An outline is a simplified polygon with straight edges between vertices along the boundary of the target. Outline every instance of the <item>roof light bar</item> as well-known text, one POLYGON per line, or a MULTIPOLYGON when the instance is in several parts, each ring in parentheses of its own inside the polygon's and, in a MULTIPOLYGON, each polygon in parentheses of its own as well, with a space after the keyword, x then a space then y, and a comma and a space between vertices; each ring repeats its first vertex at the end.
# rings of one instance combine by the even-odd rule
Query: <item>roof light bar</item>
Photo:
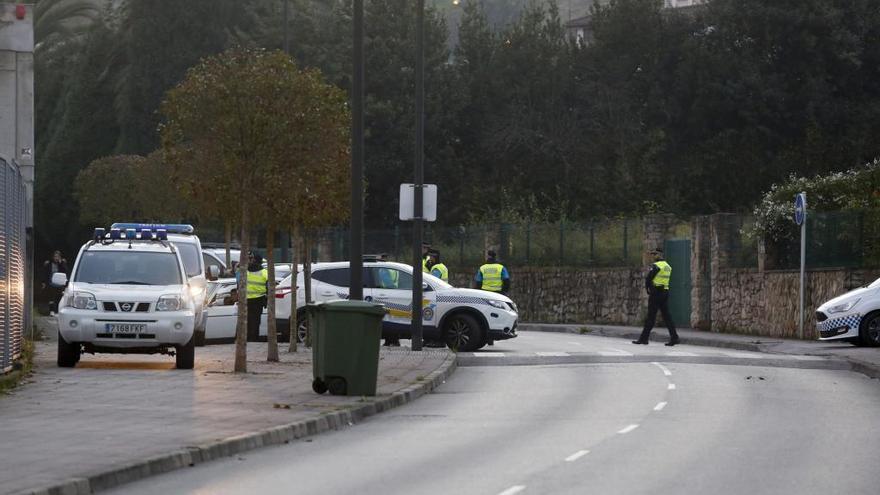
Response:
POLYGON ((155 232, 161 229, 166 231, 166 233, 179 234, 194 234, 194 226, 187 224, 156 224, 134 223, 113 223, 110 228, 131 229, 135 229, 139 231, 148 230, 155 232))
POLYGON ((122 231, 118 228, 111 228, 110 233, 110 237, 108 237, 112 240, 118 240, 123 238, 122 235, 122 231))
POLYGON ((99 241, 104 239, 106 232, 104 228, 95 228, 94 230, 93 239, 99 241))
POLYGON ((167 234, 168 232, 164 229, 157 229, 156 232, 156 239, 159 240, 163 241, 167 240, 167 234))

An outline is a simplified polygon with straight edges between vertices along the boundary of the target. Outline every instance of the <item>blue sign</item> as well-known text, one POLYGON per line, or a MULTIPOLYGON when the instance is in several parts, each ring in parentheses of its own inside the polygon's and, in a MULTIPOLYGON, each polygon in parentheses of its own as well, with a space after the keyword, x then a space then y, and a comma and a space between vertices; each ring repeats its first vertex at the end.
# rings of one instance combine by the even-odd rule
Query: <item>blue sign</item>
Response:
POLYGON ((805 219, 806 213, 806 197, 805 193, 798 193, 795 198, 795 204, 794 219, 797 225, 802 225, 805 219))

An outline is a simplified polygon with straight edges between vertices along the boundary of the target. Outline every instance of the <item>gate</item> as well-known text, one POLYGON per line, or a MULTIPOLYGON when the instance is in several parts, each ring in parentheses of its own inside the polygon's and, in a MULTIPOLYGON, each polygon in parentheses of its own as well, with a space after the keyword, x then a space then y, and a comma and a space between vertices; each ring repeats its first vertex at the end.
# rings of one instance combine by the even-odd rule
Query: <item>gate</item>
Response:
POLYGON ((24 182, 17 167, 0 158, 0 374, 9 371, 21 354, 25 315, 25 212, 26 199, 24 182))
POLYGON ((691 290, 692 286, 691 271, 691 241, 687 239, 674 239, 665 241, 664 246, 665 258, 672 268, 672 275, 670 281, 670 289, 669 308, 673 319, 677 327, 690 327, 691 307, 691 290))

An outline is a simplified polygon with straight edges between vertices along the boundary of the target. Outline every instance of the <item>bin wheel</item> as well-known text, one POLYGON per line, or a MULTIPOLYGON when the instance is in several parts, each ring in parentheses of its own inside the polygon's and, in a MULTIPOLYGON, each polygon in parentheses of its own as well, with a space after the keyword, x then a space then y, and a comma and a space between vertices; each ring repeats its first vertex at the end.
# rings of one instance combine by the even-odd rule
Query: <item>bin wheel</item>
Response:
POLYGON ((315 377, 312 384, 313 391, 319 394, 324 394, 328 389, 327 385, 321 380, 315 377))
POLYGON ((329 390, 332 395, 345 395, 347 390, 346 381, 342 378, 335 377, 328 380, 328 384, 329 390))

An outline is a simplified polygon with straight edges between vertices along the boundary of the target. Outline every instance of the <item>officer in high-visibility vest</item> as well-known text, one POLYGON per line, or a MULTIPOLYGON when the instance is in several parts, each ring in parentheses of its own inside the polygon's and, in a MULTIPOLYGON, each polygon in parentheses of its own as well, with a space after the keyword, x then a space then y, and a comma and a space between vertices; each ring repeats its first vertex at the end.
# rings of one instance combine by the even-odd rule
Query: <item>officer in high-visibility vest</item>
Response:
POLYGON ((442 264, 440 252, 437 250, 431 250, 429 253, 429 260, 430 274, 448 283, 448 269, 445 264, 442 264))
POLYGON ((246 295, 247 299, 247 342, 255 342, 259 340, 259 333, 262 313, 267 304, 268 282, 268 270, 262 267, 263 260, 262 256, 253 252, 248 252, 248 258, 247 291, 246 295))
POLYGON ((510 283, 510 276, 507 268, 497 261, 497 255, 492 249, 487 252, 487 262, 480 267, 477 272, 474 279, 474 287, 478 289, 505 294, 509 291, 510 283))
POLYGON ((422 246, 422 264, 423 272, 430 273, 430 267, 429 267, 431 247, 429 243, 423 241, 422 246))
POLYGON ((649 252, 654 259, 645 280, 646 289, 649 296, 648 312, 641 335, 638 340, 632 341, 633 344, 648 345, 649 337, 656 320, 656 316, 659 309, 667 326, 670 335, 670 339, 665 346, 673 346, 679 343, 679 339, 668 306, 669 290, 672 268, 663 258, 663 250, 658 248, 649 252))

